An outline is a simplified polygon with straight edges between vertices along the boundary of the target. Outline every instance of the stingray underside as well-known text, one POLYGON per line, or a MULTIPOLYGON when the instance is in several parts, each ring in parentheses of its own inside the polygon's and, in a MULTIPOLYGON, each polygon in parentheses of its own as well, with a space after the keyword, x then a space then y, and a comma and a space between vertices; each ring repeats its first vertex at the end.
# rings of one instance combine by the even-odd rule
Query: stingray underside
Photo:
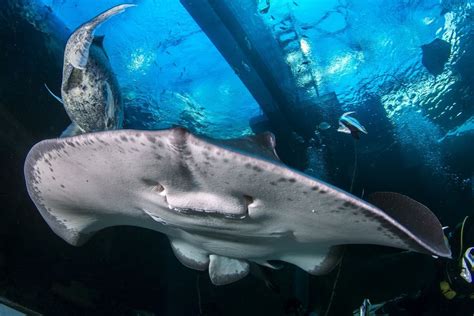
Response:
POLYGON ((375 198, 390 210, 385 211, 326 183, 291 169, 279 162, 274 150, 274 138, 269 134, 238 140, 220 142, 197 137, 180 128, 159 131, 143 131, 125 130, 91 133, 68 138, 44 140, 33 147, 25 161, 25 178, 29 194, 40 212, 54 232, 73 245, 80 245, 96 232, 109 226, 132 225, 152 229, 166 234, 171 241, 173 251, 184 265, 199 270, 208 269, 214 284, 227 284, 245 276, 249 270, 248 261, 270 266, 270 260, 282 260, 296 265, 313 274, 326 274, 337 264, 340 254, 339 245, 364 243, 391 246, 446 257, 450 256, 440 224, 434 215, 424 206, 404 196, 390 193, 375 198), (397 207, 407 205, 405 212, 397 212, 397 207))

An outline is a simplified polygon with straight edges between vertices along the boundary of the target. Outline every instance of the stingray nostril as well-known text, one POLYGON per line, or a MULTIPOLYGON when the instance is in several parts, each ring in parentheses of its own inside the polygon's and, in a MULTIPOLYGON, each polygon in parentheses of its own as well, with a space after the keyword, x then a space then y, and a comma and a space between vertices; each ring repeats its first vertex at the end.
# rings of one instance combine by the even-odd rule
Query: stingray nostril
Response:
POLYGON ((163 195, 165 190, 164 186, 158 183, 157 184, 153 186, 152 190, 159 193, 161 194, 159 195, 163 195))
POLYGON ((165 193, 165 189, 163 185, 158 182, 154 180, 146 179, 142 179, 143 183, 145 184, 148 189, 151 189, 151 191, 159 193, 160 195, 164 195, 165 193))
POLYGON ((255 200, 254 198, 248 195, 244 195, 243 197, 247 206, 248 207, 252 205, 250 204, 253 204, 255 200))

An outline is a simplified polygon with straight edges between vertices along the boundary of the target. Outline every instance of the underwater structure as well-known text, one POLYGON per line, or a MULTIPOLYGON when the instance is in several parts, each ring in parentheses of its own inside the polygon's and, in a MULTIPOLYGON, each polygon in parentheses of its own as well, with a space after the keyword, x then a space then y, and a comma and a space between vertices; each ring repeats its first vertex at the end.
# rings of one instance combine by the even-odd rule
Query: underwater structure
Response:
MULTIPOLYGON (((305 148, 295 138, 300 137, 307 141, 314 136, 315 122, 330 122, 335 125, 342 110, 334 92, 320 95, 317 81, 313 73, 307 53, 301 46, 303 38, 292 21, 291 12, 283 17, 281 23, 288 23, 284 29, 272 29, 258 14, 258 3, 254 1, 238 1, 230 3, 217 3, 210 1, 186 1, 181 2, 218 49, 255 98, 269 121, 272 131, 276 134, 295 156, 305 157, 303 152, 305 148), (290 54, 294 60, 290 65, 286 60, 290 54)), ((307 166, 307 158, 297 162, 284 156, 284 160, 303 168, 307 166)), ((330 161, 330 146, 320 152, 321 161, 330 161)), ((318 137, 329 139, 333 134, 327 133, 318 137)))

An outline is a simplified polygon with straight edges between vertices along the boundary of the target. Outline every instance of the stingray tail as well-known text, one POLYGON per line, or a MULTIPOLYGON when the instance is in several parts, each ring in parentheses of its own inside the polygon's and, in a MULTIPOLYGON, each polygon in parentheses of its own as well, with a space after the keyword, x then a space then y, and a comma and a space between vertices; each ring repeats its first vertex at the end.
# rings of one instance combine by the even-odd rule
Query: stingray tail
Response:
POLYGON ((89 22, 86 24, 89 28, 93 30, 95 29, 101 24, 113 16, 124 12, 127 8, 136 6, 136 4, 122 4, 114 7, 100 14, 94 18, 89 22))
POLYGON ((75 68, 84 70, 87 64, 89 56, 89 50, 94 38, 94 33, 98 26, 99 26, 113 16, 123 12, 130 7, 137 6, 134 4, 123 4, 114 7, 100 14, 88 22, 79 27, 69 38, 66 47, 65 60, 75 68))

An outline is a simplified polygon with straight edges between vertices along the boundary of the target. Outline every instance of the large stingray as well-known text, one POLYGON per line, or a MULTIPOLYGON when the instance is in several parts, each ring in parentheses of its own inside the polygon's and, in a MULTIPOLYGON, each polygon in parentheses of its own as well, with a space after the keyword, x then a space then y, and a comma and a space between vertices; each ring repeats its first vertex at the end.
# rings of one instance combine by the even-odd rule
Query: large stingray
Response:
POLYGON ((180 128, 158 131, 144 131, 126 130, 97 132, 68 138, 46 140, 36 144, 31 150, 25 162, 25 176, 29 194, 44 218, 56 234, 71 244, 80 245, 102 228, 119 225, 132 225, 152 229, 166 234, 178 259, 186 266, 199 270, 207 270, 214 285, 227 284, 243 277, 249 272, 249 261, 272 267, 271 260, 280 260, 294 264, 312 274, 325 274, 337 264, 340 254, 339 245, 364 243, 391 246, 449 258, 450 253, 438 220, 426 207, 404 196, 393 193, 379 193, 373 198, 380 203, 384 210, 357 198, 335 187, 291 169, 279 162, 274 149, 275 141, 272 134, 265 133, 258 136, 234 140, 218 141, 197 137, 180 128))

